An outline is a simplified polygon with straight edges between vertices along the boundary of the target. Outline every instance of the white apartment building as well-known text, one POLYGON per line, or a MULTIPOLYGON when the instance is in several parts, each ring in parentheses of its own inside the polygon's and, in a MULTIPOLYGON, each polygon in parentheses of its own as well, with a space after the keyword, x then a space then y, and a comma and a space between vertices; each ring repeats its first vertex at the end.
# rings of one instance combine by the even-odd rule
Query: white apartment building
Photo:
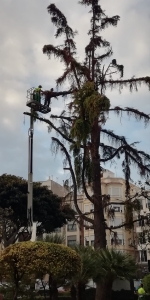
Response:
POLYGON ((58 183, 54 181, 49 177, 48 180, 44 181, 40 181, 42 186, 47 186, 52 192, 60 197, 65 197, 67 193, 66 189, 61 185, 58 183))
MULTIPOLYGON (((110 219, 106 211, 104 216, 106 220, 107 225, 112 228, 113 231, 113 232, 117 232, 117 244, 114 243, 114 233, 112 233, 111 234, 109 230, 106 231, 106 235, 107 243, 108 248, 117 247, 115 248, 121 251, 127 251, 134 254, 133 247, 132 249, 129 245, 129 241, 132 237, 133 232, 126 231, 124 227, 119 228, 115 230, 113 227, 119 226, 120 225, 125 222, 124 211, 124 205, 120 205, 119 203, 125 201, 125 180, 121 178, 114 176, 116 175, 112 172, 107 170, 107 171, 103 173, 102 181, 102 193, 108 195, 110 195, 110 202, 116 202, 110 206, 115 210, 115 215, 113 219, 110 219)), ((93 245, 94 243, 94 230, 84 228, 84 232, 85 244, 88 245, 93 245)), ((84 206, 84 212, 90 212, 91 210, 91 215, 92 217, 92 212, 93 206, 86 198, 84 194, 83 198, 84 206)), ((89 191, 90 193, 90 188, 89 191)))
POLYGON ((145 269, 148 268, 150 272, 150 189, 148 190, 146 190, 146 191, 148 198, 148 199, 142 197, 139 199, 141 203, 141 210, 139 214, 135 214, 135 218, 139 218, 138 219, 143 216, 144 217, 142 221, 137 222, 135 229, 135 242, 139 255, 139 261, 142 267, 143 266, 145 269))
MULTIPOLYGON (((80 243, 80 228, 79 224, 73 221, 74 222, 68 222, 68 224, 63 226, 62 228, 58 228, 54 231, 61 235, 63 235, 65 242, 66 245, 70 246, 76 243, 80 243)), ((45 181, 41 181, 41 183, 43 186, 47 186, 52 192, 62 198, 66 196, 68 193, 65 188, 58 183, 54 181, 49 177, 49 179, 45 181)), ((79 199, 79 205, 82 210, 82 200, 80 201, 79 199)), ((74 207, 73 202, 71 205, 74 210, 74 207)))
MULTIPOLYGON (((150 226, 144 221, 135 223, 134 229, 130 231, 126 231, 124 227, 122 227, 116 230, 112 230, 117 232, 117 245, 114 245, 113 236, 108 230, 106 235, 108 248, 114 247, 121 251, 126 251, 133 255, 141 264, 147 265, 148 260, 150 260, 150 253, 148 249, 150 249, 150 244, 147 239, 147 241, 139 244, 139 234, 143 233, 143 228, 149 232, 150 226)), ((114 219, 109 219, 105 211, 105 218, 108 225, 114 227, 120 225, 125 222, 124 209, 124 205, 120 205, 119 203, 125 200, 125 180, 119 177, 115 177, 114 173, 108 170, 103 173, 102 182, 102 193, 107 195, 108 193, 110 196, 110 202, 116 202, 111 206, 115 211, 115 215, 114 219)), ((59 233, 64 236, 66 245, 70 246, 76 243, 80 244, 84 239, 84 245, 94 245, 94 229, 88 229, 88 222, 87 227, 83 227, 80 223, 80 226, 76 221, 72 221, 65 225, 61 228, 56 229, 55 232, 59 233)), ((78 203, 80 210, 84 213, 90 213, 89 216, 93 218, 93 204, 86 198, 84 193, 81 193, 78 197, 78 203)), ((47 185, 53 192, 63 198, 66 194, 65 188, 49 179, 50 180, 42 182, 43 185, 47 185)), ((150 214, 150 201, 141 198, 142 209, 139 214, 144 216, 150 214)), ((131 193, 135 194, 139 189, 136 185, 131 184, 131 193)), ((89 186, 88 188, 88 192, 91 196, 92 192, 89 186)), ((135 214, 134 218, 140 217, 136 214, 135 214)), ((75 210, 73 202, 72 204, 72 208, 75 210)), ((148 236, 150 242, 150 233, 148 236)))

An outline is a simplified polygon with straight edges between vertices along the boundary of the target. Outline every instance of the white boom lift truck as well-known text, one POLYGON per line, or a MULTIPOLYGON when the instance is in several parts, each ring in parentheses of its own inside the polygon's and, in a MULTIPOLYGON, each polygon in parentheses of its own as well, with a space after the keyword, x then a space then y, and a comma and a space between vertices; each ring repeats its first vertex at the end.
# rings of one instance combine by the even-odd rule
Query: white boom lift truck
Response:
POLYGON ((31 111, 30 120, 30 127, 28 133, 28 190, 27 209, 27 213, 28 231, 30 235, 30 240, 35 242, 36 238, 36 222, 34 222, 33 215, 33 144, 34 124, 34 113, 36 112, 40 112, 44 114, 50 113, 51 109, 51 108, 43 104, 42 104, 44 100, 44 96, 40 90, 36 89, 34 87, 27 90, 27 101, 26 105, 31 108, 30 113, 31 111))

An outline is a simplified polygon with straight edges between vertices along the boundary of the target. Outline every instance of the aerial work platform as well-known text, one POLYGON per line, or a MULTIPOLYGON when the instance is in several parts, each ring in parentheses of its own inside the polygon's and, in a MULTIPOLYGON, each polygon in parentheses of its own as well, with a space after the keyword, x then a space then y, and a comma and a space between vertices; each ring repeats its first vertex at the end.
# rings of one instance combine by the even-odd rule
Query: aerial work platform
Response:
POLYGON ((37 97, 37 93, 33 92, 35 91, 35 88, 33 87, 27 90, 27 101, 26 106, 27 106, 34 110, 35 111, 42 112, 40 113, 46 114, 50 112, 51 110, 51 108, 46 105, 44 105, 45 99, 45 94, 44 96, 41 91, 41 95, 40 93, 39 97, 37 97))

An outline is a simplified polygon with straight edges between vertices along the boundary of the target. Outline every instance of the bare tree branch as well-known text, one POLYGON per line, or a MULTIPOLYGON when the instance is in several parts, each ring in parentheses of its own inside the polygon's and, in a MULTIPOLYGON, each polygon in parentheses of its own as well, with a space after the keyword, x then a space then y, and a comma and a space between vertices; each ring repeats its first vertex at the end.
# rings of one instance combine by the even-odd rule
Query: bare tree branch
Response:
POLYGON ((55 119, 59 119, 66 120, 70 122, 71 122, 76 119, 74 118, 68 117, 61 115, 59 116, 51 114, 51 116, 50 117, 55 119))
POLYGON ((106 229, 111 230, 109 231, 117 229, 124 227, 126 227, 130 225, 143 220, 143 219, 147 219, 147 217, 142 216, 144 217, 131 221, 133 222, 126 223, 126 222, 121 224, 117 226, 112 226, 108 227, 106 224, 106 229))
POLYGON ((77 186, 74 172, 69 154, 65 147, 57 138, 53 137, 52 136, 52 140, 57 142, 61 148, 61 149, 65 154, 68 161, 69 166, 71 175, 72 177, 72 179, 74 187, 74 201, 75 207, 78 213, 84 220, 89 222, 93 224, 94 221, 90 218, 89 218, 83 214, 81 210, 79 208, 77 201, 77 186))
POLYGON ((100 159, 100 162, 106 162, 114 158, 119 152, 120 151, 124 149, 125 151, 126 147, 127 146, 121 146, 117 149, 116 150, 112 155, 105 159, 100 159))
POLYGON ((111 87, 111 88, 116 87, 119 85, 120 88, 123 88, 125 86, 129 86, 130 91, 132 91, 134 88, 137 92, 137 85, 141 85, 141 83, 145 83, 148 87, 150 90, 150 77, 146 76, 148 77, 133 78, 124 80, 107 80, 101 81, 100 79, 99 85, 103 85, 105 86, 107 85, 111 87))
POLYGON ((55 98, 59 96, 62 96, 63 97, 74 93, 76 91, 74 90, 69 90, 69 91, 55 92, 51 92, 51 98, 55 97, 53 98, 55 98))
POLYGON ((146 174, 145 173, 146 170, 149 175, 150 172, 150 168, 148 168, 145 164, 144 166, 141 160, 141 157, 139 156, 140 161, 138 162, 134 156, 129 152, 128 153, 129 157, 133 160, 131 161, 134 161, 137 165, 139 168, 141 172, 141 176, 146 174))
POLYGON ((83 161, 82 176, 82 183, 85 195, 86 196, 89 201, 90 199, 90 202, 94 203, 94 201, 92 197, 91 198, 87 191, 85 181, 84 175, 85 173, 85 146, 84 148, 83 161))
MULTIPOLYGON (((118 201, 120 202, 116 201, 112 201, 108 203, 107 202, 104 206, 104 208, 108 208, 106 207, 113 205, 117 205, 115 204, 125 206, 126 204, 130 203, 130 201, 136 197, 136 196, 134 196, 132 197, 127 200, 123 201, 118 201)), ((142 193, 141 195, 137 195, 137 198, 138 197, 142 196, 142 193)))
MULTIPOLYGON (((56 130, 56 132, 60 134, 64 139, 71 143, 75 144, 75 141, 74 141, 70 138, 66 136, 66 135, 62 133, 60 129, 55 126, 51 121, 42 117, 36 116, 36 119, 41 121, 47 124, 55 130, 56 130)), ((22 113, 25 115, 31 116, 31 113, 27 112, 22 113)))
POLYGON ((108 110, 111 111, 115 111, 118 115, 121 112, 128 112, 126 113, 130 116, 134 115, 134 116, 137 120, 141 120, 144 119, 145 124, 148 124, 149 120, 150 122, 150 117, 147 113, 146 115, 145 113, 138 110, 130 107, 122 108, 118 106, 115 107, 111 109, 108 110))

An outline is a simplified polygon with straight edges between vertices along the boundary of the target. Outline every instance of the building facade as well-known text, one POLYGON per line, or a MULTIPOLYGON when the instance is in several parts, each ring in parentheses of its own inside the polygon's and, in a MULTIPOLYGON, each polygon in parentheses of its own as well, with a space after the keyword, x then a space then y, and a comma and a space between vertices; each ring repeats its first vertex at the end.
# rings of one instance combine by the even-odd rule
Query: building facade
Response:
MULTIPOLYGON (((134 228, 130 231, 125 230, 125 227, 121 227, 117 229, 113 229, 113 227, 119 226, 125 222, 125 216, 124 205, 119 204, 125 201, 125 179, 118 177, 116 177, 114 173, 108 170, 103 173, 101 180, 102 186, 102 193, 106 195, 110 195, 110 207, 115 211, 114 218, 108 217, 107 211, 103 212, 105 213, 104 217, 108 226, 112 228, 113 234, 107 229, 106 234, 107 244, 108 248, 115 248, 116 250, 128 252, 134 256, 141 266, 147 268, 148 262, 150 259, 150 222, 145 221, 135 222, 134 224, 134 228), (145 241, 142 237, 143 230, 147 231, 147 240, 145 241), (117 232, 117 239, 114 244, 114 232, 117 232), (111 206, 111 202, 113 203, 111 206)), ((91 224, 86 223, 84 227, 78 222, 72 221, 65 225, 61 228, 56 229, 56 232, 64 236, 65 244, 69 246, 76 244, 81 244, 93 246, 94 244, 94 230, 89 228, 91 224)), ((80 209, 83 213, 87 213, 89 217, 93 218, 93 205, 86 197, 84 193, 81 193, 78 197, 78 204, 80 209)), ((150 200, 141 197, 139 200, 141 204, 141 209, 139 213, 134 214, 134 219, 139 218, 139 214, 142 216, 149 215, 150 219, 150 200)), ((65 197, 66 193, 65 189, 55 182, 55 184, 49 179, 48 181, 42 182, 43 185, 47 185, 53 192, 61 197, 65 197)), ((140 188, 135 185, 131 184, 131 196, 136 194, 140 188)), ((87 188, 89 195, 92 195, 92 191, 90 187, 87 188)), ((75 211, 73 201, 71 205, 75 211)))
MULTIPOLYGON (((129 239, 131 238, 132 232, 130 232, 126 231, 124 227, 121 227, 117 229, 113 229, 113 227, 119 226, 125 223, 124 206, 119 204, 120 202, 124 202, 125 200, 125 181, 124 179, 115 177, 114 173, 109 171, 103 172, 103 176, 101 180, 102 184, 102 194, 109 195, 110 195, 110 205, 109 207, 114 210, 114 217, 112 218, 109 217, 107 211, 104 212, 104 216, 108 227, 111 227, 113 232, 111 234, 110 230, 107 230, 106 233, 107 244, 108 248, 117 247, 118 250, 124 251, 133 252, 133 250, 129 245, 129 239), (114 239, 114 232, 118 233, 117 234, 117 238, 115 243, 114 239), (111 205, 111 202, 116 203, 111 205)), ((93 245, 94 243, 94 231, 89 229, 88 230, 85 226, 84 232, 85 244, 93 245)), ((83 202, 84 200, 84 212, 92 212, 93 206, 84 196, 83 202)))
POLYGON ((146 197, 140 197, 139 202, 140 200, 141 205, 141 209, 139 213, 140 214, 135 213, 135 218, 140 219, 142 219, 136 223, 135 232, 135 236, 134 245, 136 245, 137 250, 139 254, 139 263, 142 271, 146 273, 149 272, 150 272, 150 188, 149 190, 145 190, 144 193, 146 193, 146 197))
POLYGON ((57 195, 62 198, 66 196, 67 192, 65 188, 61 185, 58 183, 54 181, 49 177, 48 180, 44 181, 40 181, 41 185, 43 186, 47 186, 53 193, 53 194, 57 195))
MULTIPOLYGON (((105 218, 107 223, 109 227, 113 227, 121 225, 125 221, 124 214, 124 205, 117 204, 117 202, 121 202, 125 201, 125 180, 121 178, 115 177, 114 173, 110 171, 103 172, 102 183, 102 193, 110 196, 110 202, 114 202, 116 203, 110 206, 115 210, 115 215, 114 219, 109 219, 105 211, 105 218)), ((84 245, 89 245, 94 246, 94 230, 87 228, 91 225, 87 223, 87 227, 82 228, 82 225, 73 221, 69 223, 62 228, 56 230, 65 236, 65 243, 69 246, 75 243, 79 243, 84 240, 84 245)), ((117 245, 114 245, 113 240, 113 235, 111 235, 110 231, 107 231, 107 244, 108 248, 115 247, 120 250, 134 253, 133 247, 130 247, 129 242, 131 240, 133 233, 126 231, 124 227, 117 229, 117 245)), ((89 217, 93 218, 93 204, 86 198, 84 193, 81 193, 78 197, 78 203, 80 210, 84 213, 88 213, 89 217)), ((88 186, 88 192, 91 196, 92 190, 88 186)), ((73 203, 71 208, 75 209, 73 203)), ((48 185, 46 181, 42 183, 48 185)), ((51 186, 49 183, 49 187, 51 186)), ((63 195, 58 194, 61 196, 63 195)))

